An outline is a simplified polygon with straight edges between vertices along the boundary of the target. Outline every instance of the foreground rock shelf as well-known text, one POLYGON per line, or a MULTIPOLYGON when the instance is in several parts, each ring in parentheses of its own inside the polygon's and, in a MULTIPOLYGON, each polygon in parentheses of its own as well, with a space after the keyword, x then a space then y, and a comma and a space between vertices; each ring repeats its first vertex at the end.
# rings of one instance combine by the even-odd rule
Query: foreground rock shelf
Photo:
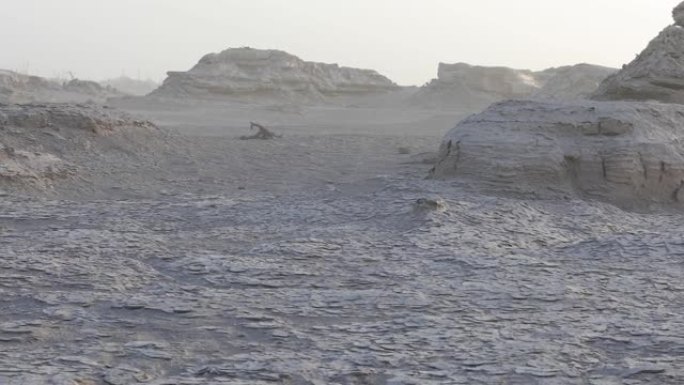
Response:
POLYGON ((438 162, 432 172, 435 177, 457 176, 492 186, 498 189, 540 194, 556 191, 572 193, 630 207, 641 207, 653 204, 684 206, 684 106, 650 103, 608 102, 581 102, 565 104, 553 104, 529 101, 510 101, 496 104, 480 114, 467 118, 446 135, 441 146, 438 162))

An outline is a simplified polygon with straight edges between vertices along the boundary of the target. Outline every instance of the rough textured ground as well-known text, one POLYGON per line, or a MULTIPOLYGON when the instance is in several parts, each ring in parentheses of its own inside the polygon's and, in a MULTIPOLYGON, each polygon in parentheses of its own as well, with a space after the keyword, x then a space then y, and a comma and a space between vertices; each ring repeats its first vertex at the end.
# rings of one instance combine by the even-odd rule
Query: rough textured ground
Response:
POLYGON ((7 384, 136 384, 266 384, 678 384, 684 374, 681 263, 684 247, 681 215, 631 215, 609 206, 579 202, 526 202, 475 195, 461 187, 415 180, 407 175, 285 196, 241 194, 230 196, 182 196, 156 200, 89 202, 2 200, 0 243, 4 250, 0 288, 3 311, 0 324, 0 381, 7 384), (449 207, 440 213, 413 208, 414 199, 441 195, 449 207))
POLYGON ((683 221, 680 213, 634 214, 604 204, 579 201, 529 201, 486 195, 463 182, 425 180, 430 165, 421 163, 440 142, 446 117, 394 112, 303 109, 297 112, 235 109, 227 111, 204 110, 147 112, 165 129, 180 131, 181 137, 168 140, 168 152, 137 157, 95 156, 84 172, 92 189, 57 187, 50 199, 4 193, 0 201, 0 385, 244 384, 680 384, 684 374, 682 256, 684 252, 683 221), (239 141, 249 126, 237 123, 255 116, 285 138, 269 141, 239 141))

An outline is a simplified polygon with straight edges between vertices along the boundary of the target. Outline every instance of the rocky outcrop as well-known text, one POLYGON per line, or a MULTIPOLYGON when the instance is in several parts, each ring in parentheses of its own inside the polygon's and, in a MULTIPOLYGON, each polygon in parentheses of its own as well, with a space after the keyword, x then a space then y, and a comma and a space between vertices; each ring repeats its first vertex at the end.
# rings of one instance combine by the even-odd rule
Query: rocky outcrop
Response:
POLYGON ((682 3, 673 10, 673 17, 676 24, 667 27, 653 40, 649 44, 643 52, 639 54, 635 60, 623 67, 621 71, 605 80, 594 95, 594 99, 601 100, 651 100, 672 103, 684 104, 684 3, 682 3))
MULTIPOLYGON (((668 27, 632 62, 617 73, 606 78, 593 96, 594 100, 549 103, 530 101, 509 101, 493 105, 481 114, 472 116, 461 122, 445 136, 436 165, 432 172, 435 177, 456 176, 480 185, 492 187, 498 191, 526 192, 537 195, 556 192, 601 200, 632 208, 644 208, 653 205, 671 205, 684 209, 684 105, 684 56, 684 2, 672 11, 676 24, 668 27)), ((561 82, 546 80, 546 89, 580 81, 561 71, 555 75, 561 82)), ((556 89, 552 94, 562 93, 556 89)))
POLYGON ((597 102, 585 101, 563 104, 556 104, 531 101, 507 101, 492 106, 480 114, 472 116, 461 122, 445 136, 436 165, 432 173, 436 178, 457 177, 502 192, 523 192, 541 196, 557 192, 605 201, 628 207, 645 207, 651 204, 669 204, 684 208, 684 106, 630 102, 597 102))
POLYGON ((0 183, 20 183, 32 185, 43 188, 49 187, 56 179, 67 177, 73 171, 70 165, 54 155, 32 151, 17 150, 12 147, 8 147, 0 146, 0 183))
POLYGON ((75 79, 65 82, 54 81, 35 76, 25 75, 5 70, 0 70, 0 103, 76 103, 93 102, 102 103, 110 98, 123 96, 120 92, 110 87, 102 86, 95 82, 75 79))
POLYGON ((116 97, 123 96, 120 92, 112 87, 100 85, 99 83, 92 81, 76 79, 73 79, 64 83, 63 86, 64 91, 97 97, 116 97))
POLYGON ((186 72, 170 72, 161 87, 154 91, 151 95, 157 97, 186 98, 231 98, 243 101, 258 101, 264 99, 282 99, 321 100, 331 96, 362 94, 384 92, 398 88, 392 81, 374 71, 343 67, 333 64, 306 62, 297 57, 282 51, 274 50, 260 50, 248 48, 237 48, 204 56, 192 69, 186 72))
POLYGON ((492 67, 472 66, 464 63, 452 64, 448 64, 440 63, 438 69, 438 82, 443 84, 456 85, 475 93, 483 93, 501 98, 515 98, 527 96, 537 90, 540 86, 532 71, 523 70, 519 70, 503 67, 492 67))
POLYGON ((613 68, 582 63, 576 65, 553 68, 538 72, 534 74, 537 83, 541 85, 541 88, 533 93, 531 98, 537 100, 551 100, 568 101, 588 98, 595 92, 603 80, 618 71, 613 68))
POLYGON ((439 63, 438 78, 423 86, 411 99, 411 104, 427 108, 456 109, 470 111, 478 111, 495 102, 506 99, 527 97, 540 88, 540 86, 534 77, 532 71, 523 71, 502 67, 490 67, 474 66, 463 63, 451 64, 439 63))
POLYGON ((414 105, 426 107, 471 110, 480 110, 496 102, 508 99, 545 99, 572 100, 586 97, 595 91, 601 81, 616 70, 609 68, 586 64, 553 68, 537 72, 500 67, 490 67, 472 66, 464 63, 452 64, 440 63, 438 73, 438 77, 420 89, 412 99, 414 105))
POLYGON ((676 26, 684 27, 684 1, 677 6, 673 9, 673 20, 674 18, 676 26))
POLYGON ((107 108, 90 105, 58 104, 28 104, 26 105, 0 105, 0 129, 5 130, 9 128, 35 129, 70 130, 77 129, 103 135, 129 127, 139 127, 152 128, 156 127, 150 121, 138 120, 123 112, 107 108))
POLYGON ((160 86, 157 82, 150 80, 139 80, 130 78, 125 76, 120 77, 99 82, 103 86, 113 88, 125 94, 137 96, 143 96, 148 94, 158 88, 160 86))
MULTIPOLYGON (((50 188, 60 180, 77 175, 80 168, 87 167, 87 162, 94 157, 105 156, 109 148, 114 147, 117 152, 125 151, 135 156, 134 145, 129 147, 128 140, 121 140, 121 136, 137 132, 153 134, 158 130, 152 123, 136 119, 124 113, 115 110, 89 105, 56 104, 22 105, 0 105, 0 188, 7 188, 50 188)), ((144 142, 135 146, 145 146, 144 142)))
POLYGON ((4 70, 0 70, 0 103, 21 102, 26 102, 35 98, 35 95, 47 94, 61 91, 61 85, 36 76, 31 76, 19 74, 15 72, 4 70))

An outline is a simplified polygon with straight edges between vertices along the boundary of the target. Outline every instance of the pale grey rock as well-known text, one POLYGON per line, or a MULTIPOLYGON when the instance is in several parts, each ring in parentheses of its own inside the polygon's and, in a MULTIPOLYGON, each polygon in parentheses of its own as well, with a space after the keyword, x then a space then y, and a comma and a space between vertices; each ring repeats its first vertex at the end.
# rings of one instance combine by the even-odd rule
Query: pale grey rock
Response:
POLYGON ((438 77, 419 89, 411 99, 411 104, 429 108, 460 109, 471 111, 478 111, 495 102, 507 99, 528 97, 541 87, 535 78, 532 71, 510 69, 505 67, 490 67, 474 66, 464 63, 449 64, 440 63, 438 69, 438 77))
POLYGON ((574 100, 585 99, 592 95, 597 89, 603 80, 618 71, 614 68, 582 63, 575 65, 552 68, 539 72, 535 72, 535 77, 542 87, 533 93, 531 98, 537 100, 549 100, 570 101, 574 100))
POLYGON ((110 86, 104 85, 104 86, 96 82, 87 80, 73 79, 63 84, 63 88, 65 91, 87 95, 95 96, 106 95, 110 97, 123 96, 119 91, 110 86))
POLYGON ((0 103, 65 103, 104 102, 111 98, 122 97, 122 93, 111 87, 101 85, 92 81, 73 79, 65 82, 47 79, 37 76, 28 75, 6 70, 0 70, 0 103))
POLYGON ((675 22, 675 24, 681 27, 684 27, 684 1, 677 6, 673 9, 673 18, 675 22))
POLYGON ((621 71, 605 79, 592 98, 598 100, 652 100, 670 103, 684 104, 684 27, 684 3, 680 3, 673 11, 673 18, 677 24, 666 27, 631 63, 624 66, 621 71))
POLYGON ((431 199, 429 198, 419 198, 414 202, 413 206, 414 210, 419 212, 440 211, 444 211, 449 207, 444 200, 440 198, 431 199))
POLYGON ((0 186, 11 188, 21 188, 26 186, 43 190, 51 188, 60 181, 75 176, 83 155, 91 150, 91 141, 100 142, 106 137, 114 137, 124 133, 137 132, 158 133, 156 126, 148 121, 138 120, 127 114, 116 110, 90 105, 62 104, 44 104, 6 105, 0 104, 0 119, 5 128, 4 132, 0 132, 0 186))
POLYGON ((537 89, 539 85, 532 71, 524 70, 518 70, 505 67, 494 67, 472 66, 464 63, 450 64, 440 63, 438 69, 438 80, 445 83, 454 84, 462 84, 470 90, 477 92, 481 92, 498 95, 503 98, 511 98, 522 97, 530 94, 537 89))
POLYGON ((520 70, 503 67, 491 67, 475 66, 463 63, 451 64, 439 63, 438 77, 419 89, 411 99, 411 104, 431 108, 439 108, 469 110, 477 111, 485 108, 493 103, 509 99, 543 99, 572 100, 585 98, 594 92, 602 80, 616 71, 615 69, 588 64, 551 68, 541 71, 520 70))
POLYGON ((158 88, 160 84, 151 80, 143 80, 135 79, 125 76, 106 80, 100 82, 101 85, 111 87, 123 93, 130 95, 141 96, 146 95, 158 88))
POLYGON ((61 87, 57 82, 52 82, 40 77, 20 74, 12 71, 4 70, 0 70, 0 102, 7 103, 7 102, 30 101, 36 100, 32 96, 38 93, 48 93, 60 91, 61 87))
POLYGON ((651 100, 672 103, 684 104, 684 28, 677 26, 669 26, 659 34, 638 57, 617 73, 607 78, 592 97, 597 100, 651 100))
POLYGON ((302 101, 321 100, 328 96, 355 95, 390 91, 399 88, 391 80, 372 70, 355 69, 331 64, 308 62, 283 51, 246 48, 235 48, 204 56, 193 68, 186 72, 170 72, 161 87, 151 93, 152 96, 178 98, 235 98, 247 101, 273 98, 280 99, 290 99, 302 101))
POLYGON ((437 177, 457 177, 491 186, 501 191, 515 191, 542 195, 554 191, 563 191, 631 207, 646 207, 651 204, 665 204, 684 207, 684 109, 675 105, 620 102, 583 102, 556 104, 527 101, 510 101, 496 104, 480 114, 469 117, 460 123, 444 137, 433 175, 437 177))

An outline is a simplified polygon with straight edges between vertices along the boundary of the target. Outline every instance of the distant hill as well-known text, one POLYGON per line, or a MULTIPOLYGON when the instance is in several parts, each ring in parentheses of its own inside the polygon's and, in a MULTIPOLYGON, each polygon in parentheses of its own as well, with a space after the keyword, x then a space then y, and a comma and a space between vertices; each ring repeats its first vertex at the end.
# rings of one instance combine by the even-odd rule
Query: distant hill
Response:
POLYGON ((464 63, 451 64, 439 63, 438 77, 419 89, 409 102, 413 105, 430 108, 457 108, 471 110, 480 110, 496 102, 509 99, 546 99, 569 100, 586 98, 596 90, 602 80, 617 70, 605 67, 587 64, 580 64, 549 69, 541 71, 520 70, 503 67, 491 67, 475 66, 464 63))
POLYGON ((6 70, 0 70, 0 103, 58 102, 56 103, 71 102, 80 103, 92 101, 100 104, 110 98, 123 96, 120 92, 113 88, 101 85, 92 81, 76 79, 63 82, 46 79, 41 77, 21 74, 6 70))
POLYGON ((160 87, 150 95, 157 97, 174 98, 194 98, 227 99, 256 102, 274 100, 300 102, 321 101, 329 97, 351 95, 363 95, 371 93, 380 93, 400 89, 389 79, 372 70, 343 67, 333 64, 308 62, 286 52, 277 50, 263 50, 248 48, 235 48, 204 56, 193 68, 186 72, 169 72, 167 78, 160 87))
POLYGON ((146 95, 158 88, 160 84, 152 80, 139 80, 124 76, 106 80, 100 82, 101 85, 111 87, 123 93, 131 95, 140 96, 146 95))

